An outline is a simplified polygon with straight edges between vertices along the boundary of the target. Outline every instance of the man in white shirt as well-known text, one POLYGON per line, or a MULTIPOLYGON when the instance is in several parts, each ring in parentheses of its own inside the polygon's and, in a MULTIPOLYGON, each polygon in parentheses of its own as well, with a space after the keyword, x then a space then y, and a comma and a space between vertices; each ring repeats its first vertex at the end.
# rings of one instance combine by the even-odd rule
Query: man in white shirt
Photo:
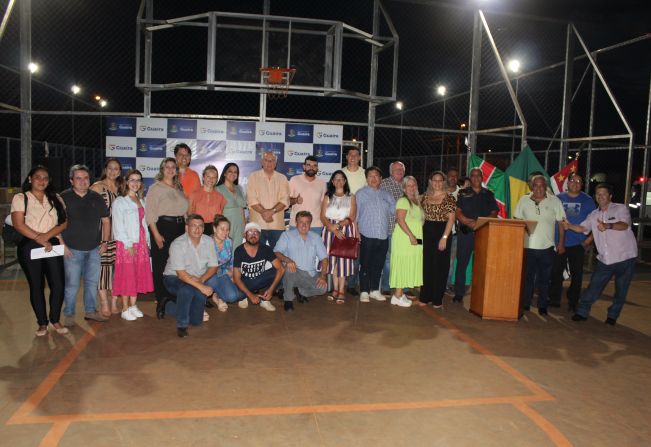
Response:
POLYGON ((361 155, 360 150, 357 146, 352 146, 347 149, 346 157, 347 165, 341 170, 345 173, 351 193, 355 194, 358 190, 367 185, 365 171, 361 165, 361 155))

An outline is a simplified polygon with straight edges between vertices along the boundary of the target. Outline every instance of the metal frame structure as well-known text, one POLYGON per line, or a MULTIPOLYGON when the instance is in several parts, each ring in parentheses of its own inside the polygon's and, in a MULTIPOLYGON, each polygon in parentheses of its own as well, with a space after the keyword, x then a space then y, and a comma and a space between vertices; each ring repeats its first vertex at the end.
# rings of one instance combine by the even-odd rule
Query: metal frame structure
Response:
POLYGON ((212 11, 194 15, 163 20, 153 19, 154 0, 142 0, 137 19, 136 47, 135 86, 144 92, 144 116, 151 116, 151 95, 153 91, 185 89, 236 92, 261 93, 259 120, 266 121, 266 101, 262 96, 269 92, 267 86, 261 80, 257 83, 222 80, 215 77, 217 35, 218 29, 227 29, 247 31, 258 31, 262 34, 261 57, 261 67, 267 66, 269 53, 268 42, 268 32, 287 33, 287 67, 291 67, 291 48, 293 35, 305 34, 323 36, 325 44, 324 85, 290 85, 288 95, 322 96, 352 98, 363 100, 375 105, 395 101, 397 86, 398 36, 384 8, 375 0, 373 33, 369 33, 340 21, 269 15, 269 0, 265 0, 262 14, 250 14, 212 11), (152 81, 153 32, 180 27, 194 27, 205 28, 207 36, 206 75, 204 80, 193 82, 156 83, 152 81), (342 85, 342 63, 343 47, 345 39, 355 39, 371 45, 374 62, 371 68, 371 85, 368 93, 345 89, 342 85), (380 52, 393 48, 392 88, 390 97, 377 95, 377 56, 380 52), (379 31, 381 17, 385 20, 391 32, 391 36, 382 36, 379 31), (243 25, 241 21, 246 21, 254 25, 243 25), (144 55, 141 50, 144 35, 144 55), (279 22, 288 26, 279 26, 279 22))

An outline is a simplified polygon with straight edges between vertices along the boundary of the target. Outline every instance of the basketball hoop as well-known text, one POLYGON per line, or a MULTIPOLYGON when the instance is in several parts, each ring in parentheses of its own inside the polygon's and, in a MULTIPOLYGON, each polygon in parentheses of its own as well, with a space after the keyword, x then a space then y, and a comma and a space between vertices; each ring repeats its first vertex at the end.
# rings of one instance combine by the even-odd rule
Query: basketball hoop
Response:
POLYGON ((262 83, 266 85, 266 90, 265 92, 269 98, 274 99, 284 98, 288 96, 289 87, 296 71, 295 68, 264 67, 260 69, 262 77, 262 83))

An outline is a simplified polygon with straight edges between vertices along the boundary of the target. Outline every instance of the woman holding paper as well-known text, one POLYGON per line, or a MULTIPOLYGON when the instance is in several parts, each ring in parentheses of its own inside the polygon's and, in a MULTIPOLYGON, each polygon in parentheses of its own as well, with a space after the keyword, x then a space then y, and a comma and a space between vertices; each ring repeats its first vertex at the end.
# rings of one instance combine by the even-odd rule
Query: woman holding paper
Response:
POLYGON ((66 227, 66 213, 62 201, 50 183, 48 169, 43 166, 35 166, 29 173, 22 186, 23 193, 16 194, 12 200, 11 211, 12 226, 24 237, 18 244, 17 249, 18 261, 23 270, 29 285, 31 304, 37 319, 38 329, 35 334, 40 337, 46 335, 49 322, 59 334, 65 334, 69 331, 59 321, 63 302, 65 278, 63 260, 63 247, 58 247, 60 253, 56 256, 49 256, 32 259, 32 249, 39 249, 50 255, 54 248, 61 243, 58 238, 60 234, 66 227), (45 284, 44 279, 46 279, 50 289, 49 306, 50 304, 49 319, 47 314, 44 290, 45 284))
POLYGON ((136 301, 138 293, 147 293, 153 291, 152 271, 149 259, 149 249, 150 241, 145 216, 144 187, 140 170, 130 170, 120 191, 120 195, 113 204, 112 228, 116 243, 116 255, 113 288, 114 295, 123 296, 121 318, 130 321, 144 316, 137 306, 136 301))

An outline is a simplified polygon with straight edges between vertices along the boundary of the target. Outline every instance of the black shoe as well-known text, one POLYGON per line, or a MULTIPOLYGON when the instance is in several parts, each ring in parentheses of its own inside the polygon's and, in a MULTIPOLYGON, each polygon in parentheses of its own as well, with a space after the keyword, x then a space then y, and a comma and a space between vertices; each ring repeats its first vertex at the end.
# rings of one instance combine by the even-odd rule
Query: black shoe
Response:
POLYGON ((279 299, 283 300, 284 298, 284 289, 280 288, 281 289, 277 289, 274 293, 274 295, 278 297, 279 299))
POLYGON ((547 315, 548 313, 547 308, 539 308, 538 311, 539 315, 547 315))
POLYGON ((455 295, 452 301, 454 302, 461 303, 463 302, 463 296, 455 295))
POLYGON ((215 306, 213 303, 211 298, 210 297, 206 299, 205 307, 209 309, 214 308, 215 306))
POLYGON ((183 338, 189 336, 188 330, 187 327, 178 328, 177 329, 177 333, 178 337, 183 338))
POLYGON ((525 305, 524 307, 523 305, 523 310, 528 312, 529 310, 530 312, 530 307, 529 305, 525 305))
POLYGON ((297 301, 302 304, 308 303, 309 301, 308 297, 304 296, 299 293, 297 293, 297 301))
POLYGON ((582 321, 586 321, 587 319, 588 318, 578 314, 574 314, 571 319, 574 321, 578 322, 582 321))
POLYGON ((294 310, 293 302, 291 301, 284 301, 284 310, 287 312, 293 312, 294 310))
POLYGON ((348 287, 346 290, 347 293, 353 297, 357 296, 358 294, 357 289, 353 287, 348 287))
POLYGON ((616 319, 615 319, 608 317, 605 321, 606 324, 613 326, 616 324, 616 319))
POLYGON ((171 298, 169 297, 164 297, 158 299, 156 307, 156 313, 157 319, 164 319, 165 313, 165 309, 167 302, 171 300, 171 298))

